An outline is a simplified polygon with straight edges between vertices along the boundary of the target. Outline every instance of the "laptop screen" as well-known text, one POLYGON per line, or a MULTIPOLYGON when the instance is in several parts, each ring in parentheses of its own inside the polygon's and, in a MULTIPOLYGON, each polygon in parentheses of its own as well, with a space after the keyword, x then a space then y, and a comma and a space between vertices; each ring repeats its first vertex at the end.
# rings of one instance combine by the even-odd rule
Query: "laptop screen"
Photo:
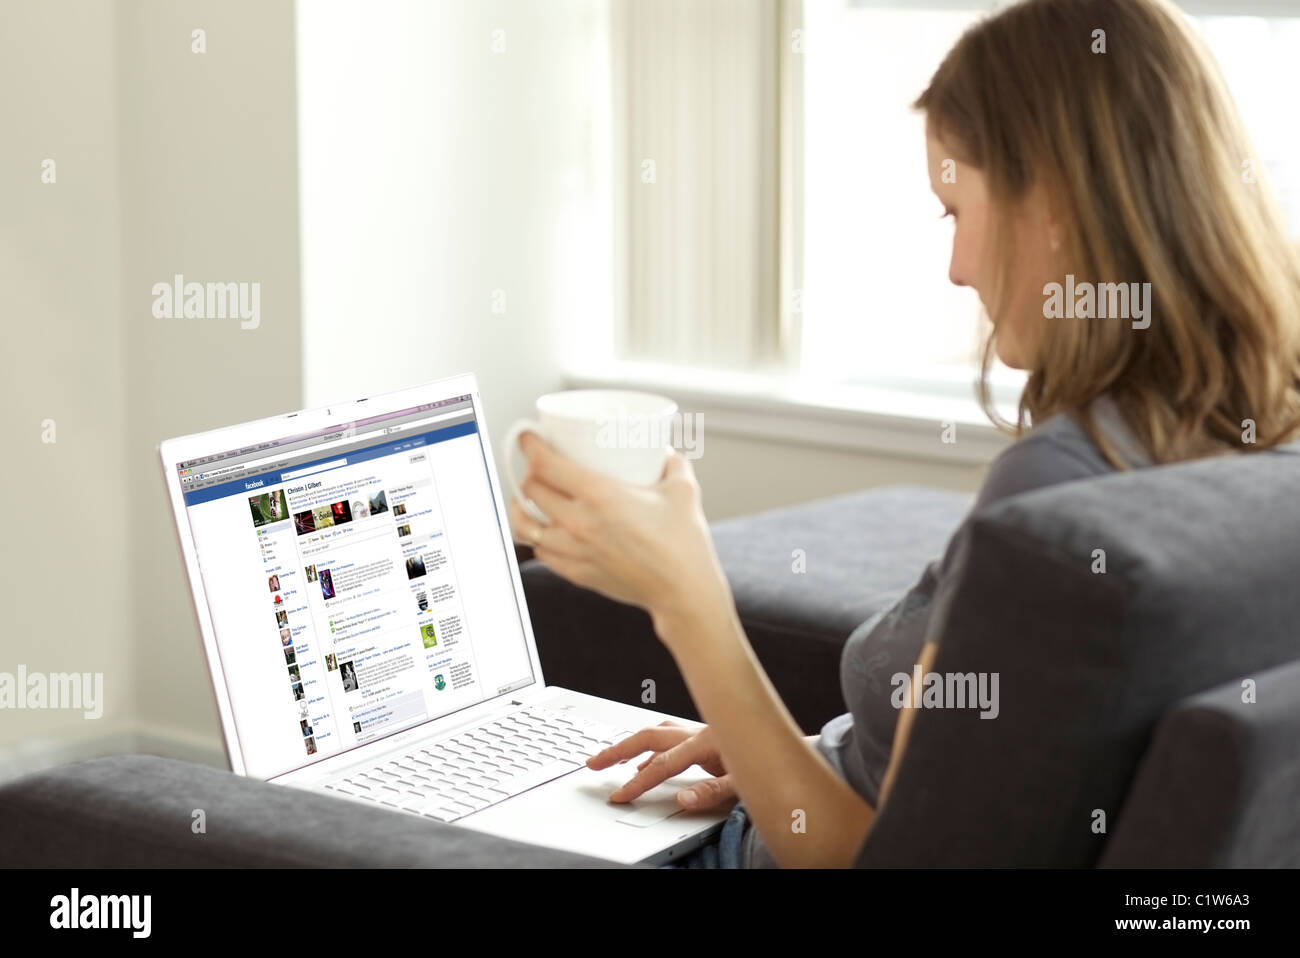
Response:
POLYGON ((465 395, 365 420, 177 464, 178 472, 247 774, 267 779, 532 684, 535 680, 471 398, 465 395))

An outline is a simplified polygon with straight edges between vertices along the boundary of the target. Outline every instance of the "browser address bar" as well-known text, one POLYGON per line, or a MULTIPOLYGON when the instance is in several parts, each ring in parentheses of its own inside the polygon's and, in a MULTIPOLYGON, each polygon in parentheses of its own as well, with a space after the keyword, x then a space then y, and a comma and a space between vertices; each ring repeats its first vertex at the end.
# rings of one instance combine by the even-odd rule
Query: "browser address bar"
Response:
POLYGON ((241 465, 233 465, 216 469, 216 470, 200 474, 202 479, 209 480, 219 477, 226 474, 242 470, 245 467, 241 465))

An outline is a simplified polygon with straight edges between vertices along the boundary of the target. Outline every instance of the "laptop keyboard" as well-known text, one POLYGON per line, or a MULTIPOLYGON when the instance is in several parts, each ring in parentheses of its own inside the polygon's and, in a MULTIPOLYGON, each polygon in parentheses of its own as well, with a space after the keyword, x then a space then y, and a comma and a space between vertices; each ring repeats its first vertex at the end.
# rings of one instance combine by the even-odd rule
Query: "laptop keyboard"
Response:
POLYGON ((630 730, 616 728, 569 712, 536 705, 382 763, 370 769, 353 773, 326 784, 325 788, 449 823, 582 767, 589 756, 631 734, 630 730))

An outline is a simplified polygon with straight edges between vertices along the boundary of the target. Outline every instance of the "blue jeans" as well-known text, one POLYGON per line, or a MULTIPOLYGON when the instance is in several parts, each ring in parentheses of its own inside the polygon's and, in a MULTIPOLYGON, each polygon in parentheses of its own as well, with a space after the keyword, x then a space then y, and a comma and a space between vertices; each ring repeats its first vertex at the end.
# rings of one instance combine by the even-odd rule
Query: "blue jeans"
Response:
POLYGON ((737 869, 745 867, 742 858, 742 843, 749 820, 741 802, 737 802, 731 811, 720 832, 706 844, 682 858, 658 867, 662 868, 728 868, 737 869))

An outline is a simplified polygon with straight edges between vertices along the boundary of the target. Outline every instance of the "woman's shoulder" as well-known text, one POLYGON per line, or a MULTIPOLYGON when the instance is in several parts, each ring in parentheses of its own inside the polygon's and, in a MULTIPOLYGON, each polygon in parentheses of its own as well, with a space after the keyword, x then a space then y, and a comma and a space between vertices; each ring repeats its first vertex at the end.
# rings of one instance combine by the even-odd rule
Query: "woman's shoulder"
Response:
MULTIPOLYGON (((1064 482, 1106 474, 1115 470, 1072 413, 1059 413, 1043 421, 997 455, 991 463, 972 511, 1012 495, 1064 482)), ((1095 423, 1132 466, 1148 465, 1146 456, 1110 400, 1103 396, 1091 409, 1095 423)))

